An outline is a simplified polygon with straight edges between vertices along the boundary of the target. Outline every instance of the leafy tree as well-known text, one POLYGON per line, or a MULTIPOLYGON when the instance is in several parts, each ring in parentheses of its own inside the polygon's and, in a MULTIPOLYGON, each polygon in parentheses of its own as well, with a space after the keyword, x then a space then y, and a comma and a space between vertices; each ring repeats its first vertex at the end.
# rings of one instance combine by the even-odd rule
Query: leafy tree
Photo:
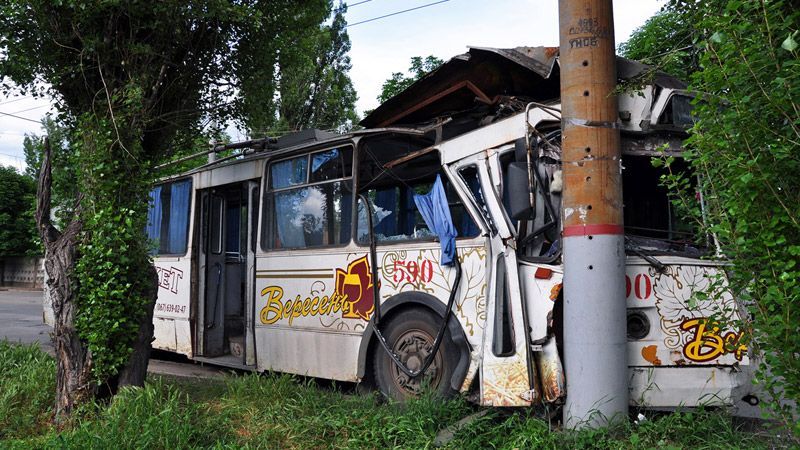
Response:
POLYGON ((334 10, 332 0, 315 0, 316 7, 306 6, 299 8, 295 2, 285 1, 272 6, 273 14, 292 18, 291 23, 279 23, 272 39, 265 40, 260 36, 249 36, 238 43, 244 55, 240 61, 243 78, 240 86, 241 104, 237 105, 239 118, 252 137, 259 137, 308 128, 347 128, 358 121, 355 111, 356 94, 348 74, 351 67, 349 56, 350 42, 344 17, 347 8, 342 2, 334 10), (322 24, 333 14, 330 25, 322 24))
POLYGON ((22 256, 36 253, 37 247, 34 237, 36 233, 36 228, 30 206, 33 202, 36 189, 34 180, 20 173, 13 167, 0 166, 0 196, 3 200, 0 204, 0 258, 11 256, 22 256))
POLYGON ((667 7, 646 21, 644 25, 634 30, 629 39, 618 46, 618 53, 627 58, 639 61, 684 80, 688 81, 691 74, 699 69, 700 48, 696 44, 701 37, 699 31, 692 26, 683 13, 667 7))
POLYGON ((401 92, 428 73, 436 69, 443 64, 443 60, 431 55, 424 58, 417 56, 411 58, 410 66, 407 72, 408 75, 398 72, 392 73, 391 77, 383 83, 381 93, 377 98, 380 103, 386 102, 387 100, 401 92))
POLYGON ((351 65, 348 53, 350 49, 350 40, 345 28, 346 24, 344 17, 347 7, 341 4, 335 11, 331 25, 321 26, 321 32, 302 33, 293 44, 291 51, 282 51, 278 58, 278 65, 280 69, 278 109, 279 115, 279 129, 297 130, 307 128, 320 128, 324 129, 352 127, 358 120, 355 110, 357 95, 348 74, 351 65))
MULTIPOLYGON (((734 288, 753 300, 754 338, 772 375, 762 372, 759 381, 772 393, 800 402, 800 335, 796 332, 800 319, 800 266, 800 217, 797 207, 800 202, 800 159, 796 153, 800 141, 800 63, 797 40, 800 12, 792 2, 728 2, 721 11, 718 2, 704 0, 693 2, 706 13, 693 17, 692 27, 708 31, 700 64, 702 69, 692 76, 692 89, 705 94, 696 104, 697 123, 688 144, 696 149, 691 155, 692 165, 705 176, 705 188, 713 194, 708 196, 712 230, 719 234, 736 268, 731 277, 734 288)), ((778 410, 800 433, 800 426, 787 410, 778 410)))
MULTIPOLYGON (((751 330, 752 344, 763 361, 757 380, 775 399, 782 398, 800 402, 800 339, 798 332, 800 292, 800 217, 797 206, 800 202, 800 158, 797 153, 800 140, 800 10, 790 1, 748 2, 733 0, 721 3, 711 0, 672 0, 663 12, 652 19, 621 47, 627 56, 658 61, 658 55, 682 47, 684 39, 694 45, 687 55, 675 50, 673 72, 690 74, 690 89, 697 94, 694 111, 696 123, 687 142, 686 158, 700 178, 706 206, 703 212, 696 206, 689 211, 705 229, 719 237, 723 252, 734 265, 727 275, 731 287, 749 307, 751 320, 741 325, 751 330)), ((696 205, 693 192, 686 192, 689 180, 674 174, 665 180, 671 188, 685 191, 675 199, 676 205, 696 205)), ((780 418, 800 432, 796 407, 774 401, 770 404, 780 418)))
POLYGON ((299 4, 288 0, 250 1, 205 0, 145 2, 111 2, 31 0, 8 0, 0 4, 0 80, 5 91, 21 86, 20 90, 53 96, 69 129, 70 163, 74 168, 78 207, 75 217, 59 229, 50 222, 51 186, 58 173, 58 157, 51 150, 55 142, 46 141, 39 183, 39 203, 36 216, 45 249, 48 285, 55 315, 54 341, 57 358, 56 416, 63 419, 78 403, 115 393, 120 385, 143 385, 152 338, 152 317, 157 283, 144 236, 148 190, 157 164, 169 158, 179 138, 195 135, 203 119, 211 117, 223 124, 226 118, 247 116, 261 100, 274 98, 274 72, 257 70, 276 66, 281 33, 301 28, 309 17, 326 17, 331 2, 314 0, 299 4))

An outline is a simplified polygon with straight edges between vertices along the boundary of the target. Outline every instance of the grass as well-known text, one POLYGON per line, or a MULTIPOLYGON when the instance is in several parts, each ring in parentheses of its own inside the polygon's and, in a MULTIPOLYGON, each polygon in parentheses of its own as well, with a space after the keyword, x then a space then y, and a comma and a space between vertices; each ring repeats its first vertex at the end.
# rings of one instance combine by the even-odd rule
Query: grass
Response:
MULTIPOLYGON (((480 410, 461 399, 445 402, 426 396, 403 405, 385 403, 376 395, 357 395, 344 392, 335 386, 320 387, 312 380, 276 374, 232 376, 219 380, 201 380, 151 376, 145 388, 124 390, 107 405, 91 405, 83 409, 70 427, 59 431, 51 425, 55 370, 53 360, 34 346, 21 346, 0 342, 0 448, 140 448, 167 449, 192 448, 431 448, 439 431, 480 410)), ((446 448, 685 448, 689 449, 734 448, 774 448, 782 445, 769 438, 737 430, 730 417, 720 412, 699 411, 656 416, 638 425, 628 423, 609 429, 570 432, 554 430, 548 423, 529 414, 526 409, 507 410, 493 409, 458 429, 446 448)))

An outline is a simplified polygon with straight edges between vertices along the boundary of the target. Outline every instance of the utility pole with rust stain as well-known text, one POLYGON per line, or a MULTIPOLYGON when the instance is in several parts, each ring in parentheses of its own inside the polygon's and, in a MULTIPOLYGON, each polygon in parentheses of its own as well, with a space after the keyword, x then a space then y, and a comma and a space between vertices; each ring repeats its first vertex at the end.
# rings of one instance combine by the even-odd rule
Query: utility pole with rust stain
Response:
POLYGON ((564 418, 567 428, 597 427, 627 417, 628 387, 626 344, 625 260, 623 226, 620 145, 616 94, 616 69, 612 0, 559 0, 560 48, 564 191, 563 197, 564 281, 564 349, 567 390, 564 418))

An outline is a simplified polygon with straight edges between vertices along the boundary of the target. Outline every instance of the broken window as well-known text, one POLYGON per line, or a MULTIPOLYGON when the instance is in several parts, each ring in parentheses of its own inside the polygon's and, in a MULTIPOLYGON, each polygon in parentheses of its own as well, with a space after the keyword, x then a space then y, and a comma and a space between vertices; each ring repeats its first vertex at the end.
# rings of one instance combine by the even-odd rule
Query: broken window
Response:
MULTIPOLYGON (((450 212, 459 237, 473 237, 478 235, 479 229, 465 208, 458 194, 441 169, 441 163, 437 152, 429 152, 406 162, 389 168, 385 164, 404 155, 396 151, 388 151, 377 143, 364 146, 359 158, 359 194, 365 195, 370 201, 373 214, 372 218, 374 235, 377 242, 383 243, 416 240, 434 240, 437 236, 429 230, 417 208, 413 198, 415 194, 424 194, 429 193, 438 173, 441 176, 450 208, 450 212)), ((364 244, 369 244, 368 221, 364 205, 359 202, 357 236, 357 242, 364 244)), ((411 147, 407 147, 406 153, 410 153, 411 147)), ((383 143, 387 146, 398 143, 383 143)))
POLYGON ((507 151, 498 156, 502 173, 501 185, 499 194, 508 217, 517 231, 519 256, 531 261, 551 261, 559 255, 561 250, 561 230, 560 226, 562 178, 560 156, 560 131, 556 130, 544 136, 546 140, 532 139, 531 168, 528 167, 528 157, 524 146, 507 151), (516 198, 515 205, 516 215, 512 213, 512 197, 516 198), (519 199, 524 199, 525 209, 519 207, 519 199), (533 204, 530 203, 531 189, 533 194, 533 204))
MULTIPOLYGON (((650 156, 624 155, 623 160, 623 208, 625 232, 637 247, 647 250, 670 252, 681 252, 696 253, 700 252, 692 225, 679 215, 670 201, 668 189, 662 185, 661 176, 669 173, 662 167, 653 167, 650 156)), ((677 158, 672 162, 672 172, 683 173, 694 183, 694 178, 690 176, 688 166, 684 160, 677 158)))
POLYGON ((664 110, 658 118, 657 123, 660 125, 673 125, 681 129, 687 129, 694 125, 694 119, 692 115, 693 105, 692 106, 693 97, 674 92, 670 97, 664 110))
POLYGON ((297 249, 324 246, 344 245, 350 242, 352 209, 352 147, 347 146, 304 155, 272 163, 269 167, 269 187, 265 196, 264 221, 262 244, 264 249, 297 249))

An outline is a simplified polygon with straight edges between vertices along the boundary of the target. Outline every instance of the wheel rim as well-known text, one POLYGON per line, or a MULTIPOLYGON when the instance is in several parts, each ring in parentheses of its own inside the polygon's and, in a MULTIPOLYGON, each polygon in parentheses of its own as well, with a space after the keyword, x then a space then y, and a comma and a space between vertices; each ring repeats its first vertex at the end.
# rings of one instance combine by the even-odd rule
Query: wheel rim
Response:
MULTIPOLYGON (((419 370, 433 349, 433 337, 425 331, 417 329, 412 329, 404 332, 400 335, 393 347, 394 352, 405 366, 412 370, 419 370)), ((422 391, 423 387, 427 385, 436 390, 441 379, 442 355, 440 350, 436 355, 424 375, 412 378, 405 374, 394 363, 390 364, 391 381, 398 390, 406 395, 419 395, 422 391)))

